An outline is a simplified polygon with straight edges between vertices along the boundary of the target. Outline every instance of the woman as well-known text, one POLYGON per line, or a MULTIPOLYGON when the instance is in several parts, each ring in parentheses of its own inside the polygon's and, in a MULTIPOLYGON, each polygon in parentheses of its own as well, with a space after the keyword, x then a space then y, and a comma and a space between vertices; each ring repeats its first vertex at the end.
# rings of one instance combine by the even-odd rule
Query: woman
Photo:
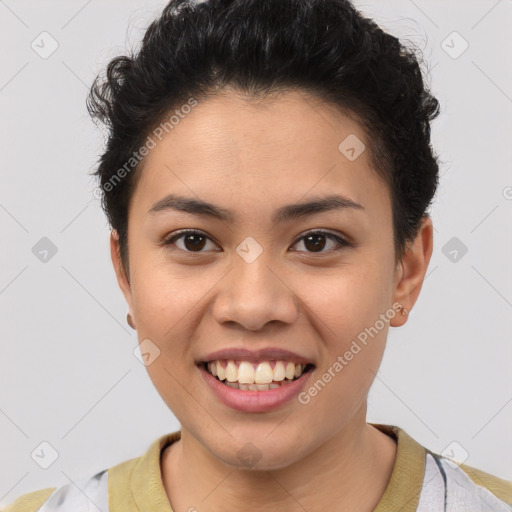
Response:
POLYGON ((98 166, 104 208, 112 228, 111 255, 118 282, 129 307, 127 322, 137 331, 142 357, 157 391, 181 424, 181 430, 156 439, 146 454, 103 471, 78 483, 28 493, 11 504, 10 512, 90 510, 131 511, 303 510, 412 511, 512 510, 512 484, 475 468, 457 464, 423 447, 399 427, 366 422, 367 396, 381 362, 389 328, 403 326, 419 295, 433 249, 432 222, 427 212, 438 185, 438 161, 430 145, 430 122, 438 115, 438 103, 424 85, 416 56, 344 0, 210 0, 200 3, 172 0, 146 32, 141 49, 134 56, 114 58, 92 89, 88 104, 91 114, 110 128, 109 140, 98 166))

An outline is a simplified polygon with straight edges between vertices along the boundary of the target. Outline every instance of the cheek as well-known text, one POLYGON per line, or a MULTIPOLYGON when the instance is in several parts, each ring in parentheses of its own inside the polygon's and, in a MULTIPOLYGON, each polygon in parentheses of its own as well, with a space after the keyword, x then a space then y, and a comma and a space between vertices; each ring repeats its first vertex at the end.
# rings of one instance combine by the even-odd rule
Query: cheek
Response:
POLYGON ((207 293, 211 286, 207 275, 202 275, 192 269, 186 278, 172 275, 170 266, 158 266, 147 264, 137 272, 133 288, 133 298, 134 308, 137 319, 137 327, 149 337, 149 334, 162 341, 169 339, 177 330, 181 330, 190 318, 194 318, 201 309, 205 301, 207 293))
POLYGON ((186 412, 194 409, 199 402, 200 398, 196 396, 196 392, 192 390, 185 391, 182 382, 184 382, 185 376, 182 369, 177 361, 179 361, 179 354, 174 354, 171 358, 169 353, 162 352, 160 356, 151 364, 146 367, 146 369, 155 389, 163 401, 169 409, 178 418, 186 417, 190 412, 186 412))
POLYGON ((309 321, 322 320, 316 322, 324 342, 325 356, 313 382, 311 402, 315 401, 319 408, 330 402, 341 412, 356 406, 366 395, 374 379, 383 356, 391 316, 394 312, 389 304, 389 292, 388 277, 382 268, 366 265, 360 268, 352 267, 340 271, 336 279, 326 280, 308 299, 314 314, 309 321))
POLYGON ((321 279, 312 276, 302 281, 301 288, 306 291, 302 294, 303 301, 317 318, 321 320, 327 330, 328 339, 336 339, 342 344, 357 336, 359 332, 373 324, 388 307, 391 295, 391 277, 387 269, 372 263, 364 264, 360 262, 341 267, 334 273, 321 279))
MULTIPOLYGON (((375 351, 370 349, 365 352, 361 352, 345 365, 339 362, 340 367, 330 363, 329 367, 321 370, 309 384, 299 396, 299 402, 310 421, 317 424, 316 428, 330 435, 333 429, 341 429, 361 408, 365 404, 369 390, 374 379, 374 375, 369 369, 369 360, 374 358, 375 351)), ((373 372, 377 373, 378 363, 378 356, 373 363, 373 372)))
POLYGON ((373 304, 373 308, 366 303, 344 302, 346 309, 337 313, 337 321, 331 323, 331 329, 323 332, 326 353, 322 360, 322 366, 316 369, 314 378, 310 380, 300 403, 305 404, 312 417, 325 417, 325 411, 329 409, 329 419, 324 426, 329 431, 329 425, 342 425, 345 419, 349 418, 363 405, 380 366, 384 352, 390 321, 382 320, 380 315, 385 314, 387 310, 377 307, 379 304, 373 304))

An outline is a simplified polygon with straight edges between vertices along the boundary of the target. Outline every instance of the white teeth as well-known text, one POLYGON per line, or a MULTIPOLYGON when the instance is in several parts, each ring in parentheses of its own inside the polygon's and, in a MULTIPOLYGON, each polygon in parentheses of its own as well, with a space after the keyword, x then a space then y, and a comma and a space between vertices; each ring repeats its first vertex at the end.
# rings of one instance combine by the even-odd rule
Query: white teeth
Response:
POLYGON ((273 378, 273 370, 268 362, 263 362, 258 364, 258 366, 254 374, 254 382, 257 384, 268 384, 272 382, 273 378))
POLYGON ((222 366, 221 362, 219 361, 214 362, 214 364, 216 367, 217 372, 217 376, 221 381, 225 380, 225 370, 222 366))
POLYGON ((292 382, 286 379, 286 380, 282 383, 272 382, 268 384, 243 384, 236 382, 232 382, 226 381, 223 383, 231 388, 246 391, 266 391, 279 388, 286 383, 292 382))
POLYGON ((225 374, 226 380, 229 382, 233 382, 237 381, 238 373, 237 368, 234 362, 235 361, 229 360, 226 367, 225 374))
POLYGON ((248 384, 253 384, 255 381, 255 371, 252 363, 245 361, 241 361, 238 370, 238 379, 237 379, 239 383, 248 384))
POLYGON ((284 380, 285 376, 285 370, 284 363, 281 361, 277 361, 274 368, 273 375, 273 380, 276 381, 280 381, 284 380))
POLYGON ((290 362, 288 363, 287 363, 285 371, 285 377, 290 380, 294 378, 295 372, 295 367, 294 363, 290 362))
POLYGON ((206 367, 210 374, 227 384, 238 389, 249 390, 253 391, 258 390, 262 391, 279 387, 280 383, 287 383, 301 376, 305 369, 306 365, 276 360, 272 369, 272 361, 263 361, 258 363, 254 363, 249 361, 236 361, 232 360, 224 361, 218 360, 207 363, 206 367))

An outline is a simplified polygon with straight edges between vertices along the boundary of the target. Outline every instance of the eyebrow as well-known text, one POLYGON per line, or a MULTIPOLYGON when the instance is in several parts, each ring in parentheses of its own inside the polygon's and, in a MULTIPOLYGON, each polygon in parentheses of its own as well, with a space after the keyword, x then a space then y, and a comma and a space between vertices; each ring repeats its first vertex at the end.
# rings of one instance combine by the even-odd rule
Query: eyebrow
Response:
MULTIPOLYGON (((306 217, 323 212, 348 209, 357 210, 365 210, 362 205, 346 197, 334 194, 323 197, 315 198, 309 201, 286 205, 278 209, 274 214, 272 218, 272 223, 282 223, 287 221, 306 217)), ((169 194, 154 204, 147 212, 152 215, 171 210, 183 212, 195 215, 210 217, 227 222, 233 222, 236 218, 234 212, 205 201, 174 194, 169 194)))

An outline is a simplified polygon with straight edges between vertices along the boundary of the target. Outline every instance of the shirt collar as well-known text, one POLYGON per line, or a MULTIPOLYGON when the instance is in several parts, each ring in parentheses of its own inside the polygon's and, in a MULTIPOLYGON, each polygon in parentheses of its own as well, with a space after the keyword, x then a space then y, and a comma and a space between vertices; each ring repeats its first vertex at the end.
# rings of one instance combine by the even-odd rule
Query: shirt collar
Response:
MULTIPOLYGON (((163 485, 161 473, 160 459, 164 448, 181 438, 181 432, 177 431, 157 438, 151 445, 146 453, 138 458, 129 460, 109 470, 109 503, 111 512, 148 512, 154 510, 161 512, 173 512, 163 485)), ((397 453, 391 476, 385 491, 374 512, 395 512, 399 510, 416 510, 421 492, 425 470, 425 448, 412 438, 403 430, 397 426, 369 423, 374 427, 395 439, 397 443, 397 453)))

